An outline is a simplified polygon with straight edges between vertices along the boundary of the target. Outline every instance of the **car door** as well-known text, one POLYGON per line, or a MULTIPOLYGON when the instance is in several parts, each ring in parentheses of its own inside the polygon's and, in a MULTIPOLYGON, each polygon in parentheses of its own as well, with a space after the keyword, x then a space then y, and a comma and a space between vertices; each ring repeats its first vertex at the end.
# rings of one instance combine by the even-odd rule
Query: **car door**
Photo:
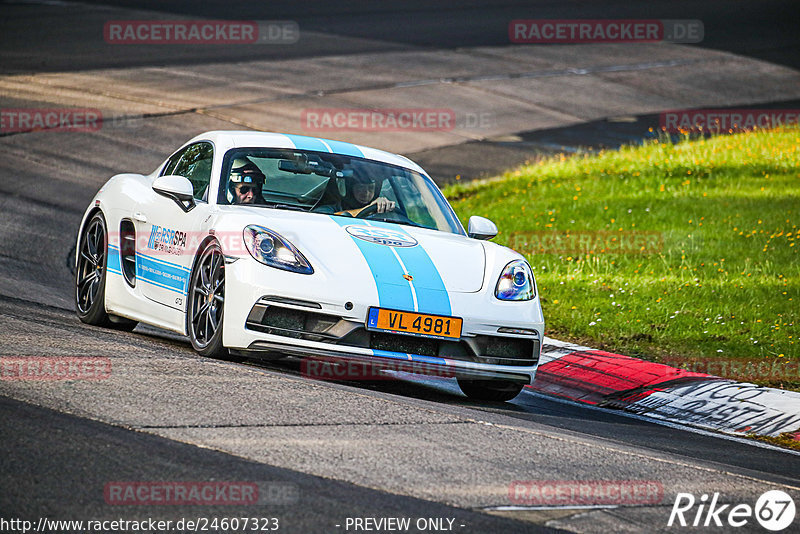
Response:
POLYGON ((170 158, 160 175, 180 175, 188 179, 193 185, 194 206, 190 209, 171 198, 159 194, 152 190, 146 199, 138 205, 134 217, 137 233, 141 238, 137 239, 137 276, 143 283, 142 289, 144 296, 163 305, 183 311, 185 307, 186 295, 194 255, 202 238, 200 230, 202 222, 207 219, 210 209, 207 199, 214 152, 212 143, 203 141, 190 145, 170 158))

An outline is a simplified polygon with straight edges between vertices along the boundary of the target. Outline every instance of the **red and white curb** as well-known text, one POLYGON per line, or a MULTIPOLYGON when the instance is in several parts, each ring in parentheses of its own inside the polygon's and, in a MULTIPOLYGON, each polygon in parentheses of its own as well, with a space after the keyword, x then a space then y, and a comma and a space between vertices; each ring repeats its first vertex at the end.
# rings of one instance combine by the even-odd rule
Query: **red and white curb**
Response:
POLYGON ((794 438, 800 440, 800 393, 742 383, 702 373, 691 372, 665 365, 545 338, 540 362, 534 383, 529 387, 534 391, 592 405, 617 409, 641 415, 734 435, 752 434, 773 437, 785 433, 794 433, 794 438))

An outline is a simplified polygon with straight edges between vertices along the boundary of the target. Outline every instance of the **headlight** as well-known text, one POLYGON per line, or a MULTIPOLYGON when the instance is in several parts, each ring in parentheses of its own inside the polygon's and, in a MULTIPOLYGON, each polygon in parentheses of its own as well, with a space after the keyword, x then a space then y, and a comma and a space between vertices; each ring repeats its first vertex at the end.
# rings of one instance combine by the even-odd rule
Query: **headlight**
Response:
POLYGON ((531 269, 527 262, 523 260, 515 260, 506 265, 498 281, 496 288, 495 295, 498 299, 505 300, 531 300, 535 297, 534 278, 531 269))
POLYGON ((261 226, 249 225, 243 231, 244 242, 252 257, 258 261, 269 266, 302 274, 312 274, 314 271, 307 259, 289 242, 278 234, 261 226))

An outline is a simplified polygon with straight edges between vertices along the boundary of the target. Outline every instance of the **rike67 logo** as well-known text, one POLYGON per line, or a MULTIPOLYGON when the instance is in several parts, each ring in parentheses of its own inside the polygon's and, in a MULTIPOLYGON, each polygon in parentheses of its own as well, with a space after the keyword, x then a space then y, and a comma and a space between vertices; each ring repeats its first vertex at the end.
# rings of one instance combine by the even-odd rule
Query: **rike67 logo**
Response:
POLYGON ((791 496, 781 490, 772 490, 764 493, 757 499, 754 508, 747 504, 719 504, 719 493, 714 493, 709 503, 709 495, 704 494, 697 500, 694 495, 687 493, 678 493, 668 521, 667 526, 718 527, 742 527, 749 524, 753 518, 765 529, 775 532, 784 530, 793 524, 796 513, 795 504, 791 496))

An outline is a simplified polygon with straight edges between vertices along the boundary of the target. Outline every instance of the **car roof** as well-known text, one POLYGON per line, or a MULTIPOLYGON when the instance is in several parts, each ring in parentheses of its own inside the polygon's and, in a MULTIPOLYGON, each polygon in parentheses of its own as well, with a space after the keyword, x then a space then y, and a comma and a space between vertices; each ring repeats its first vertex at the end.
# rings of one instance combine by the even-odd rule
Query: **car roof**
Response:
POLYGON ((213 142, 219 149, 226 151, 232 148, 254 147, 298 149, 332 153, 364 158, 412 169, 426 175, 424 170, 414 162, 404 156, 373 148, 341 141, 322 138, 283 133, 251 131, 228 131, 220 130, 206 132, 195 137, 188 144, 204 140, 213 142))

